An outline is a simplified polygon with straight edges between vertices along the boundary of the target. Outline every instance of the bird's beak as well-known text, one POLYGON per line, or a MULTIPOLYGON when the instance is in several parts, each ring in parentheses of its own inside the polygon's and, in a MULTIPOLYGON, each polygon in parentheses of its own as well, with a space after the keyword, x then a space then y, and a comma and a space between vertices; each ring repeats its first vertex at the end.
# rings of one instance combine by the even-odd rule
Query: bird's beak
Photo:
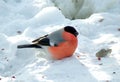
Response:
POLYGON ((75 36, 79 36, 77 35, 80 33, 76 32, 74 34, 75 36))

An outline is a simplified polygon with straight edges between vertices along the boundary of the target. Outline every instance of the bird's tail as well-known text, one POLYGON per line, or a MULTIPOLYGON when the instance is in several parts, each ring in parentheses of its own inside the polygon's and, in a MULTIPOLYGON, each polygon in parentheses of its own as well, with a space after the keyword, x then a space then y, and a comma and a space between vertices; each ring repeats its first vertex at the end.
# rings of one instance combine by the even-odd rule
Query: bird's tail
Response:
POLYGON ((43 48, 39 45, 35 44, 26 44, 22 45, 18 45, 17 47, 18 49, 23 48, 43 48))

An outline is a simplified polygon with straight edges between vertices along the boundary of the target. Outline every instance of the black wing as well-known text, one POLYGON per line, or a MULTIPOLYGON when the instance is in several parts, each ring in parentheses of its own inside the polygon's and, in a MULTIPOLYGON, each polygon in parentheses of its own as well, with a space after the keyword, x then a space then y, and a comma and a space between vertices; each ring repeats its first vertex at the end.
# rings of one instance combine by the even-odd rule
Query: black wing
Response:
POLYGON ((48 37, 48 33, 47 35, 45 35, 36 39, 31 42, 33 43, 38 43, 40 40, 48 37))
POLYGON ((32 44, 28 44, 20 45, 17 46, 18 49, 25 48, 42 48, 42 44, 44 46, 50 46, 50 41, 48 37, 48 35, 44 35, 44 36, 39 38, 32 41, 32 44))
POLYGON ((48 33, 47 35, 45 35, 41 37, 39 37, 39 38, 32 41, 33 44, 42 45, 46 46, 50 46, 50 41, 48 37, 48 33))

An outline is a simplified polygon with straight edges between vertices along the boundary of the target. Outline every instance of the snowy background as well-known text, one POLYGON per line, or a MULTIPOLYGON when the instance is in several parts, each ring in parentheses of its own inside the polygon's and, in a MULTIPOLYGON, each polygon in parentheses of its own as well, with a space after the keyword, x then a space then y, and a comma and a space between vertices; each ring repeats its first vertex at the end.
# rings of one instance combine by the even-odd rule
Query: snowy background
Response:
POLYGON ((0 82, 119 82, 120 80, 120 42, 120 0, 64 0, 0 0, 0 82), (19 44, 29 43, 33 40, 47 33, 49 33, 65 26, 70 25, 75 27, 79 33, 78 40, 79 38, 79 44, 73 56, 71 57, 60 60, 53 60, 45 57, 41 57, 37 55, 38 51, 34 49, 21 49, 19 50, 15 47, 19 44), (101 58, 99 61, 95 54, 102 49, 108 49, 112 49, 112 53, 105 57, 101 58))

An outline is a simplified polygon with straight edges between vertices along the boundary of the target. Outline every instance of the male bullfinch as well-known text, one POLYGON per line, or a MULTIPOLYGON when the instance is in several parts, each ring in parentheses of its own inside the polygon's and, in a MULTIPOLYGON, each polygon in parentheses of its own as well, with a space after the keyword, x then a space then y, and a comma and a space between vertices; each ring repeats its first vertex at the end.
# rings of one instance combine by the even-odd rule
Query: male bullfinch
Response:
POLYGON ((73 55, 73 54, 76 49, 78 44, 78 40, 77 37, 78 33, 74 27, 70 26, 66 26, 63 28, 58 30, 44 36, 40 37, 39 38, 32 41, 32 44, 18 45, 17 48, 34 48, 47 49, 46 51, 50 54, 52 58, 56 59, 60 59, 68 57, 73 55), (43 48, 46 47, 48 48, 43 48))

